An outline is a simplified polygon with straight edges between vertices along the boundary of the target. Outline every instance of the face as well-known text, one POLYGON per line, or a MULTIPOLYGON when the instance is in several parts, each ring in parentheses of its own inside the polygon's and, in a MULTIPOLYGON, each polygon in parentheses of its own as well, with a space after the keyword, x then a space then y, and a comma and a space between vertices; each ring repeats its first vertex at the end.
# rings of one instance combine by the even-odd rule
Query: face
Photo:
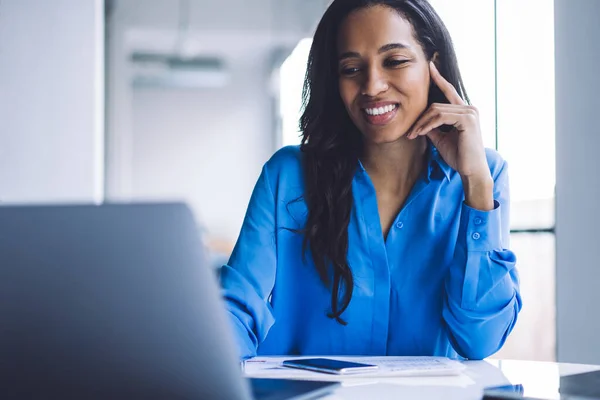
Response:
POLYGON ((367 141, 378 144, 394 142, 403 137, 427 107, 430 79, 428 61, 420 45, 415 39, 412 25, 393 9, 383 6, 375 6, 358 10, 349 15, 343 23, 338 34, 338 63, 339 85, 341 98, 351 119, 361 132, 367 141))

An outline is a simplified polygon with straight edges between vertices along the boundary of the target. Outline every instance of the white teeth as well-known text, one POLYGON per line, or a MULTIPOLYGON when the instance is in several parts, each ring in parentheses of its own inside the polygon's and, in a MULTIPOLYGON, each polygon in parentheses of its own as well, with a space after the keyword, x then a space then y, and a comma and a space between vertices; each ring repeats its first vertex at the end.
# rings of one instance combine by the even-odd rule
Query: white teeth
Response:
POLYGON ((366 113, 370 115, 376 115, 374 116, 380 115, 391 112, 392 111, 398 106, 395 105, 388 105, 384 107, 374 108, 369 108, 365 109, 366 113))

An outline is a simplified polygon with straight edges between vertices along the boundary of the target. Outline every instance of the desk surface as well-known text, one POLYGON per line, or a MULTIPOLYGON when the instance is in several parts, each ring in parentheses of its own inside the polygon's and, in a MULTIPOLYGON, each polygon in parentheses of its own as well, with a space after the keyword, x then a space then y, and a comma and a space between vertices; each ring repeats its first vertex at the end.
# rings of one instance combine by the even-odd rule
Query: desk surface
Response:
POLYGON ((468 367, 460 376, 404 378, 371 378, 365 379, 349 378, 341 378, 342 386, 324 400, 393 399, 442 399, 447 400, 462 399, 481 400, 484 387, 497 386, 512 384, 522 384, 526 388, 525 394, 529 396, 548 399, 558 399, 557 395, 560 376, 576 374, 596 370, 600 370, 600 366, 574 364, 539 362, 504 360, 492 360, 482 361, 470 361, 464 363, 468 367))

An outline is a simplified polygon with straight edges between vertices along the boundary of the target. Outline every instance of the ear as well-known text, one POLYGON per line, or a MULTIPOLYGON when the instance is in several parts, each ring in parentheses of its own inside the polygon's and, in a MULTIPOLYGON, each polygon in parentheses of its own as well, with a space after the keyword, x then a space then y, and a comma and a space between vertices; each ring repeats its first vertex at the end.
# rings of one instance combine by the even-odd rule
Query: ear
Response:
POLYGON ((439 71, 440 68, 439 58, 439 53, 437 52, 435 52, 432 57, 431 60, 439 71))

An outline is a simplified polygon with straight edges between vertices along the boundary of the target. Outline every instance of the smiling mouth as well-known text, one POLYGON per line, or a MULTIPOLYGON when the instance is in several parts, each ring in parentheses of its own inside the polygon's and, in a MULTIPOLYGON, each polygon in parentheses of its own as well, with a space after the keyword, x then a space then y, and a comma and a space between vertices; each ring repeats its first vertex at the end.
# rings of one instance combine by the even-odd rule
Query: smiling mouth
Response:
POLYGON ((399 108, 399 104, 395 103, 393 104, 389 104, 385 106, 373 108, 362 108, 363 115, 368 123, 375 125, 384 125, 390 122, 396 114, 399 108))

